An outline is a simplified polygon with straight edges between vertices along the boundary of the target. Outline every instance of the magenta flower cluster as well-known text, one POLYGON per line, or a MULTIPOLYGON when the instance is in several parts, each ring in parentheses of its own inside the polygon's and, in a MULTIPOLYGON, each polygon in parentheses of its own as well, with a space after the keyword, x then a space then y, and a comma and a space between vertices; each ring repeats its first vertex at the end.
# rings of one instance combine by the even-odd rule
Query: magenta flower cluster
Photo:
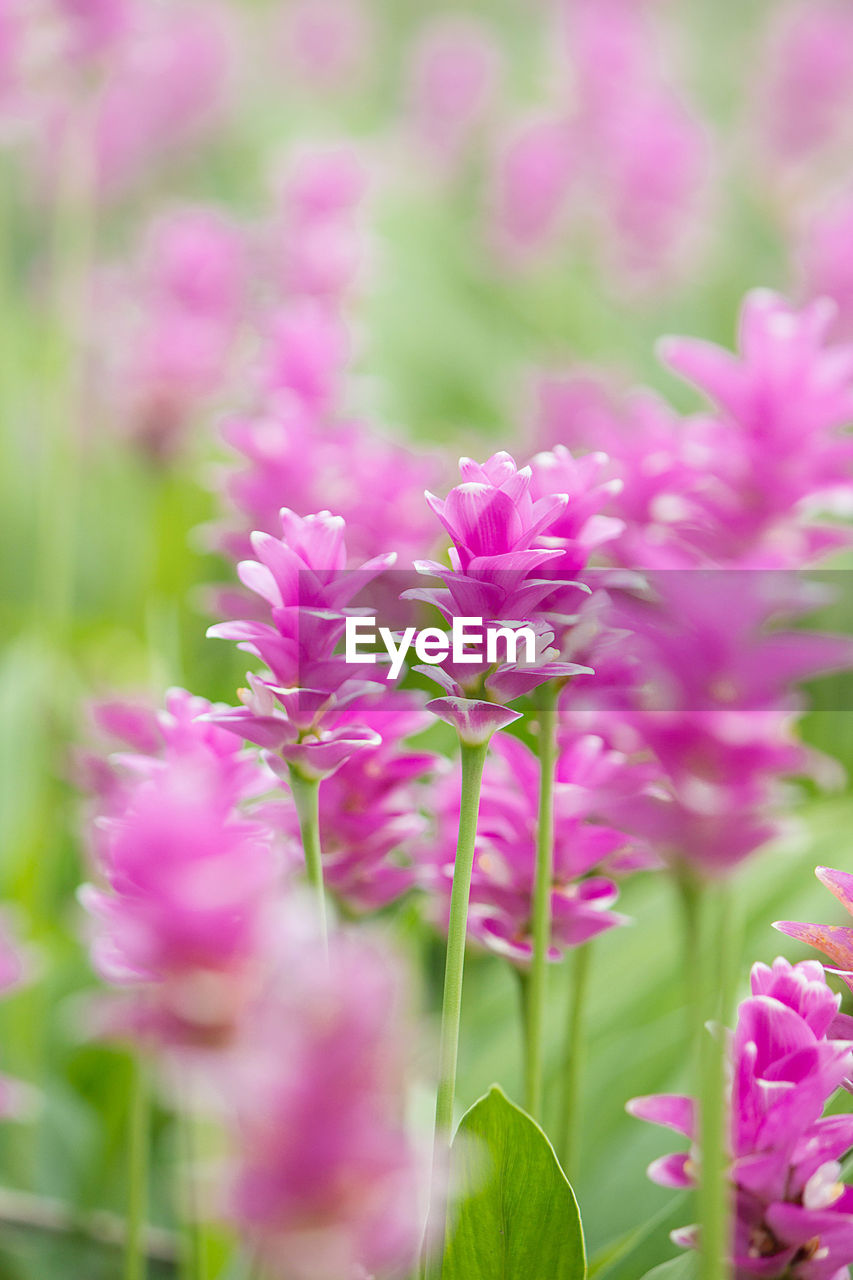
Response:
MULTIPOLYGON (((794 1280, 841 1280, 853 1258, 853 1191, 841 1182, 841 1164, 853 1145, 853 1116, 825 1113, 832 1096, 853 1069, 853 1050, 837 1020, 839 999, 828 987, 822 966, 816 962, 789 963, 780 957, 771 967, 757 963, 751 973, 751 995, 741 1003, 730 1047, 729 1176, 734 1213, 731 1253, 732 1274, 738 1280, 754 1277, 790 1277, 794 1280)), ((627 1108, 634 1116, 675 1130, 694 1144, 688 1153, 664 1157, 650 1165, 649 1176, 664 1187, 693 1187, 702 1156, 696 1146, 697 1124, 693 1099, 673 1094, 632 1099, 627 1108)), ((690 1248, 700 1243, 694 1228, 674 1232, 676 1242, 690 1248)))
MULTIPOLYGON (((0 1188, 0 1218, 92 1248, 126 1248, 128 1277, 141 1276, 145 1250, 171 1255, 198 1242, 183 1272, 228 1244, 221 1271, 267 1280, 402 1280, 449 1272, 437 1252, 457 1227, 452 1175, 471 1173, 477 1243, 507 1254, 507 1272, 539 1279, 536 1262, 509 1257, 517 1243, 511 1157, 489 1169, 490 1136, 453 1142, 473 1057, 465 1045, 467 948, 485 982, 518 980, 520 1065, 528 1117, 508 1109, 554 1178, 552 1209, 575 1222, 585 984, 608 948, 632 983, 628 910, 641 915, 655 885, 636 882, 648 872, 666 879, 688 906, 698 980, 688 998, 728 1008, 734 957, 716 956, 721 885, 783 831, 797 787, 823 787, 840 769, 811 746, 806 684, 853 669, 853 641, 811 625, 833 598, 812 570, 847 563, 853 510, 853 10, 851 0, 789 0, 752 17, 739 97, 711 111, 703 16, 645 0, 524 0, 520 5, 458 7, 337 0, 0 0, 0 164, 10 269, 3 274, 4 314, 12 318, 0 406, 13 431, 4 475, 3 534, 23 532, 3 616, 20 638, 0 682, 5 719, 28 757, 50 757, 42 786, 6 778, 14 849, 6 878, 64 959, 77 923, 100 985, 69 1007, 51 990, 68 1053, 55 1068, 11 1005, 6 1035, 83 1148, 93 1109, 84 1037, 130 1048, 129 1201, 118 1218, 0 1188), (160 1140, 164 1117, 217 1159, 176 1215, 199 1220, 162 1232, 159 1149, 154 1171, 144 1171, 144 1135, 160 1140), (59 811, 69 775, 84 799, 81 912, 47 914, 61 904, 53 867, 32 893, 47 858, 64 858, 59 811), (89 737, 62 761, 79 683, 94 669, 189 683, 162 696, 115 692, 93 707, 89 737), (658 384, 673 394, 626 387, 614 362, 643 367, 639 320, 688 316, 690 333, 660 338, 658 384), (552 1016, 564 961, 570 1047, 556 1070, 552 1016), (425 1001, 441 1005, 441 1030, 417 1018, 419 993, 407 977, 413 955, 430 975, 425 1001), (446 645, 460 622, 502 634, 497 653, 446 645), (352 622, 376 623, 386 654, 348 651, 352 622), (731 343, 718 328, 734 289, 747 288, 731 343), (431 1168, 419 1132, 427 1093, 436 1094, 431 1168), (486 1212, 497 1174, 501 1196, 498 1240, 486 1212), (776 289, 752 288, 759 259, 776 289), (566 1134, 540 1130, 563 1110, 566 1134)), ((853 1022, 829 982, 853 992, 853 924, 777 922, 784 936, 819 951, 831 968, 814 960, 755 965, 732 1032, 714 1025, 697 1092, 633 1098, 632 1115, 676 1131, 685 1148, 648 1171, 669 1190, 696 1192, 703 1223, 673 1233, 676 1244, 703 1252, 703 1280, 848 1280, 853 1269, 853 1022)), ((0 994, 39 975, 39 952, 0 907, 0 994)), ((27 1119, 39 1091, 0 1074, 0 1119, 27 1119)), ((853 918, 853 873, 821 866, 817 877, 853 918)))

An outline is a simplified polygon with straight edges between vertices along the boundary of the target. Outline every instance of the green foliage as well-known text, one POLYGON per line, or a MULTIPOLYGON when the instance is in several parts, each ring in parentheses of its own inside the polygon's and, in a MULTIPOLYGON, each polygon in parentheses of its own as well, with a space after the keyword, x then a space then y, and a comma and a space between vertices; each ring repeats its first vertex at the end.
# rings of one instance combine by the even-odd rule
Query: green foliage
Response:
POLYGON ((454 1192, 462 1198, 445 1252, 442 1280, 583 1280, 586 1276, 585 1250, 580 1216, 574 1194, 542 1129, 521 1109, 509 1101, 496 1085, 464 1115, 453 1143, 452 1162, 454 1192))

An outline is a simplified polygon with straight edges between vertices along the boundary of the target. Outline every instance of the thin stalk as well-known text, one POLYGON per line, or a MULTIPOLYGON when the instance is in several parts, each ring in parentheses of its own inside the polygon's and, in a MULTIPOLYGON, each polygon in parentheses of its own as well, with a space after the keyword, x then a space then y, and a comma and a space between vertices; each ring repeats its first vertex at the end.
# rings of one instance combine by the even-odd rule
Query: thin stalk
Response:
POLYGON ((196 1118, 192 1111, 191 1099, 186 1099, 182 1115, 177 1118, 186 1164, 186 1179, 183 1198, 184 1238, 181 1259, 181 1274, 184 1280, 206 1280, 207 1272, 204 1233, 200 1218, 198 1201, 193 1180, 198 1151, 196 1128, 196 1118))
POLYGON ((715 887, 684 880, 682 886, 685 910, 686 958, 692 981, 691 1018, 699 1108, 698 1138, 701 1155, 700 1181, 697 1196, 701 1237, 699 1255, 699 1280, 727 1280, 729 1243, 729 1200, 726 1166, 725 1048, 722 1036, 707 1029, 706 1021, 718 1024, 727 1019, 733 968, 730 953, 730 904, 725 894, 715 887))
POLYGON ((579 1108, 584 1056, 584 1018, 591 966, 591 942, 576 948, 570 970, 570 985, 562 1066, 560 1119, 558 1133, 561 1137, 561 1154, 563 1169, 573 1186, 578 1171, 580 1138, 579 1127, 579 1108))
MULTIPOLYGON (((451 896, 440 1034, 439 1073, 436 1101, 433 1173, 442 1167, 446 1159, 451 1139, 456 1082, 464 963, 470 890, 479 812, 480 791, 488 744, 468 745, 461 742, 461 806, 451 896)), ((436 1231, 435 1250, 428 1253, 425 1274, 430 1278, 440 1276, 443 1247, 443 1231, 436 1231)))
POLYGON ((315 895, 321 933, 324 940, 327 935, 326 906, 319 826, 319 780, 305 778, 296 769, 290 768, 290 786, 297 812, 306 865, 307 877, 315 895))
POLYGON ((130 1094, 128 1147, 129 1169, 129 1183, 124 1280, 144 1280, 147 1273, 145 1234, 148 1196, 147 1192, 150 1128, 150 1102, 149 1085, 144 1064, 134 1060, 130 1094))
POLYGON ((544 1029, 548 963, 551 933, 551 899, 553 878, 554 814, 554 776, 556 764, 556 712, 559 688, 556 682, 550 682, 541 689, 542 703, 539 714, 539 731, 538 736, 540 776, 532 923, 533 949, 530 969, 525 1071, 525 1102, 527 1111, 537 1120, 542 1120, 544 1029))
POLYGON ((436 1106, 436 1133, 449 1133, 452 1126, 456 1079, 465 947, 466 941, 469 900, 479 809, 480 789, 488 744, 473 746, 461 744, 462 777, 460 817, 451 896, 443 998, 439 1063, 439 1078, 436 1106))

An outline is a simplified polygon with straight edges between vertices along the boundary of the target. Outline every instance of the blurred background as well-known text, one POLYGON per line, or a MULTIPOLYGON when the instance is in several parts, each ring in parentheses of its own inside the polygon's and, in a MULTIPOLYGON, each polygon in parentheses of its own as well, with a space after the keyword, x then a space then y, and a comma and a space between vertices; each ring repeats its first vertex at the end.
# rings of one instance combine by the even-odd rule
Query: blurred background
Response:
MULTIPOLYGON (((311 413, 364 422, 378 440, 407 443, 415 488, 449 477, 459 454, 526 453, 553 441, 555 396, 565 387, 569 414, 645 384, 685 412, 699 403, 655 361, 659 336, 685 332, 732 346, 742 294, 761 285, 800 301, 827 294, 837 301, 836 337, 853 336, 853 8, 826 0, 680 5, 670 0, 513 0, 451 5, 385 0, 6 0, 0 6, 0 548, 0 894, 31 951, 31 981, 0 1010, 0 1067, 37 1090, 33 1118, 0 1125, 0 1280, 115 1277, 120 1261, 94 1212, 123 1212, 129 1058, 86 1038, 86 999, 95 988, 74 891, 87 872, 78 753, 93 741, 90 702, 121 693, 158 702, 170 684, 231 702, 245 667, 231 647, 204 640, 219 584, 235 581, 227 542, 246 528, 230 477, 248 452, 239 428, 273 380, 298 402, 281 501, 301 492, 334 509, 341 486, 371 486, 370 456, 358 474, 311 454, 311 413)), ((661 1140, 623 1114, 627 1096, 678 1086, 684 1047, 684 992, 668 885, 642 876, 626 884, 621 906, 637 923, 595 943, 586 1061, 583 1160, 577 1188, 592 1256, 658 1213, 646 1246, 607 1275, 632 1280, 657 1258, 680 1213, 642 1175, 661 1140)), ((843 781, 832 794, 798 793, 790 835, 752 864, 742 884, 748 959, 771 959, 778 949, 773 918, 831 918, 813 864, 845 865, 853 802, 843 781)), ((496 1078, 518 1092, 514 984, 498 959, 474 957, 467 978, 460 1095, 469 1102, 496 1078)), ((175 1228, 174 1169, 181 1162, 173 1124, 158 1113, 151 1184, 155 1224, 175 1228)), ((829 680, 805 729, 812 743, 853 765, 853 731, 829 680)), ((403 905, 393 925, 409 946, 430 948, 413 910, 403 905)), ((557 983, 549 1013, 555 1064, 566 1015, 557 983)), ((210 1276, 226 1276, 227 1245, 209 1240, 210 1276)), ((151 1275, 175 1273, 167 1259, 151 1275)))

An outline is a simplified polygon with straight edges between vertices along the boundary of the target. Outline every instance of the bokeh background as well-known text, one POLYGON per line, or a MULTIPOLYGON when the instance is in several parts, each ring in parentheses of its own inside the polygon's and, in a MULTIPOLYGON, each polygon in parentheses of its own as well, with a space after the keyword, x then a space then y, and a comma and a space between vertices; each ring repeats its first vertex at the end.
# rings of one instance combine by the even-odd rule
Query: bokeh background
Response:
MULTIPOLYGON (((329 275, 347 337, 346 377, 335 393, 340 410, 442 459, 506 448, 522 456, 542 441, 545 376, 589 376, 616 397, 643 383, 686 411, 699 403, 656 362, 658 337, 681 332, 732 345, 742 294, 761 285, 800 300, 828 292, 838 302, 837 336, 853 334, 853 12, 845 3, 503 0, 449 6, 409 0, 101 0, 6 0, 0 7, 0 548, 0 894, 33 950, 34 980, 0 1010, 1 1067, 39 1091, 33 1119, 0 1127, 0 1277, 5 1280, 115 1277, 120 1259, 91 1214, 123 1211, 129 1058, 87 1036, 87 999, 95 989, 75 889, 85 874, 84 801, 75 785, 75 752, 90 739, 89 702, 119 692, 157 699, 173 683, 229 702, 245 668, 231 647, 206 640, 211 584, 234 579, 205 530, 223 516, 222 472, 232 465, 220 425, 251 404, 271 316, 295 302, 288 258, 297 235, 286 193, 302 156, 342 149, 356 167, 346 224, 312 246, 314 272, 329 275), (185 217, 197 288, 228 303, 215 334, 186 331, 161 285, 167 229, 185 217), (203 245, 207 227, 232 239, 237 283, 218 278, 203 245)), ((585 1054, 583 1155, 577 1191, 593 1258, 639 1226, 649 1239, 608 1277, 631 1280, 664 1255, 680 1210, 642 1176, 660 1138, 623 1114, 626 1097, 680 1085, 686 1074, 684 999, 673 893, 663 880, 638 876, 625 885, 621 907, 636 923, 595 943, 585 1054)), ((790 833, 753 863, 740 883, 744 960, 771 959, 781 948, 771 920, 831 918, 832 909, 811 875, 814 863, 848 866, 853 800, 841 776, 830 795, 806 788, 793 795, 790 833)), ((474 955, 466 979, 460 1097, 469 1103, 497 1078, 518 1095, 517 990, 500 960, 474 955)), ((849 768, 853 763, 849 701, 827 680, 804 727, 808 739, 849 768)), ((178 1136, 167 1112, 157 1114, 151 1185, 154 1223, 174 1228, 178 1136)), ((391 921, 405 946, 429 960, 435 1004, 442 953, 406 904, 391 921)), ((551 1060, 555 1065, 565 1023, 566 983, 554 972, 549 1013, 551 1060)), ((227 1276, 228 1239, 208 1238, 210 1276, 227 1276)))

